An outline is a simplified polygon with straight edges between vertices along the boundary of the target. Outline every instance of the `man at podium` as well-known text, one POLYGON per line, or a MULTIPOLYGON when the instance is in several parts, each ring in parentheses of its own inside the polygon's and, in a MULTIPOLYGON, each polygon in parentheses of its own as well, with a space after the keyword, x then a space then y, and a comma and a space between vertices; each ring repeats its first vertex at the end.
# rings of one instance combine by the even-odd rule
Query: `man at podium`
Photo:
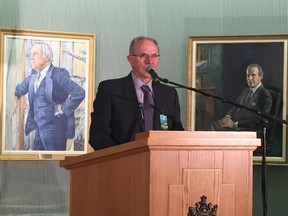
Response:
POLYGON ((135 134, 147 130, 184 130, 180 118, 180 108, 178 95, 175 88, 162 84, 158 81, 152 78, 150 70, 157 70, 160 57, 158 44, 156 40, 151 37, 140 36, 133 39, 130 44, 129 53, 127 57, 132 69, 130 73, 126 76, 121 78, 103 81, 99 84, 96 98, 93 104, 94 109, 91 115, 90 135, 89 142, 94 150, 102 149, 131 141, 135 139, 135 134))

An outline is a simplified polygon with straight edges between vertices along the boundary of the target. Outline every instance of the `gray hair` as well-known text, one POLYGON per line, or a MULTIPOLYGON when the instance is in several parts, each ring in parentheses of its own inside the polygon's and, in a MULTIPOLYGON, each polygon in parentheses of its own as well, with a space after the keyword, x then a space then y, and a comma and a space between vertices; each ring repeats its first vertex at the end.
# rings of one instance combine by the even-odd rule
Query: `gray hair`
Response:
POLYGON ((129 54, 133 54, 134 53, 134 49, 136 44, 137 43, 142 40, 149 40, 153 42, 157 47, 159 53, 159 46, 156 40, 150 37, 144 36, 139 36, 135 38, 131 41, 129 49, 129 54))
POLYGON ((36 41, 31 45, 33 46, 37 44, 41 45, 43 54, 43 56, 46 56, 49 60, 51 63, 53 60, 53 51, 50 45, 43 41, 36 41))
POLYGON ((251 64, 247 67, 246 72, 247 74, 251 69, 256 67, 258 70, 258 75, 263 78, 264 74, 262 67, 259 65, 254 63, 252 64, 251 64))

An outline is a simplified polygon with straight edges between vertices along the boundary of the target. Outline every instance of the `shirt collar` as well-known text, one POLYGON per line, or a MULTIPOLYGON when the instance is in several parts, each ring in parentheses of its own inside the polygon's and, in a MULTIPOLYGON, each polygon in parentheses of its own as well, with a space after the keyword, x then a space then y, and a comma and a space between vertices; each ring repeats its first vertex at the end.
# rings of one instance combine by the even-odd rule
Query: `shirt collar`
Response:
POLYGON ((40 75, 44 77, 45 77, 49 69, 51 64, 48 64, 41 72, 40 70, 40 75))
POLYGON ((249 88, 252 90, 253 94, 254 94, 256 90, 260 87, 262 83, 259 83, 258 85, 253 88, 249 88))
MULTIPOLYGON (((139 90, 142 85, 145 85, 132 71, 131 75, 132 73, 132 77, 136 91, 138 88, 139 90)), ((152 78, 146 85, 150 88, 151 92, 153 92, 152 83, 152 78)))

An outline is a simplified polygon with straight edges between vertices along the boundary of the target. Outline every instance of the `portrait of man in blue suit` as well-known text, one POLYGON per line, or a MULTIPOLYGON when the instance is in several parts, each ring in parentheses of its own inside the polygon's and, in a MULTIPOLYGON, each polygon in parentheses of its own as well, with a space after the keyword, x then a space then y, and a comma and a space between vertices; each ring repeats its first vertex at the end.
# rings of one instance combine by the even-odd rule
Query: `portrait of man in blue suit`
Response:
POLYGON ((26 136, 35 130, 35 136, 31 150, 60 151, 66 151, 66 147, 67 139, 72 139, 75 135, 75 131, 74 112, 83 100, 85 97, 85 91, 82 87, 72 80, 68 71, 64 68, 56 67, 52 64, 53 60, 53 52, 51 47, 46 43, 42 41, 38 41, 33 44, 31 50, 30 59, 32 70, 29 76, 16 86, 13 107, 13 112, 17 114, 18 102, 21 97, 28 94, 29 109, 25 125, 25 134, 26 136))

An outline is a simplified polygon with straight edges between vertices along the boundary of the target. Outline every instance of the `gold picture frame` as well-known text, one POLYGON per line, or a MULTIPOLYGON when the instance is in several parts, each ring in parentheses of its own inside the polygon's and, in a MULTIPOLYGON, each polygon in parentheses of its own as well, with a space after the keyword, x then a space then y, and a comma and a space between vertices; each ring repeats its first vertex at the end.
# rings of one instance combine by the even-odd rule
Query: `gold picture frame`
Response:
MULTIPOLYGON (((0 155, 0 160, 61 160, 68 156, 73 156, 87 153, 93 151, 88 142, 88 134, 90 123, 90 115, 95 94, 94 92, 95 80, 95 57, 96 35, 86 33, 56 32, 32 30, 8 29, 0 29, 0 46, 1 72, 0 81, 2 89, 1 94, 1 114, 0 118, 1 122, 0 131, 1 142, 0 155), (33 143, 38 129, 35 129, 27 135, 24 133, 31 104, 29 99, 30 87, 25 90, 18 102, 18 107, 14 111, 14 99, 17 85, 23 82, 36 71, 32 70, 31 59, 31 49, 36 42, 48 44, 52 50, 53 60, 52 65, 68 72, 65 77, 73 81, 71 86, 80 86, 82 94, 81 102, 78 103, 76 109, 74 106, 69 116, 65 119, 70 118, 75 122, 72 125, 74 129, 74 133, 68 137, 62 150, 56 149, 36 149, 33 143)), ((64 91, 64 80, 61 85, 52 78, 53 91, 56 85, 64 91)), ((66 87, 65 92, 66 96, 65 100, 71 100, 72 96, 68 92, 66 87)), ((56 107, 57 102, 54 102, 54 95, 52 95, 52 100, 56 107)), ((58 110, 55 109, 55 117, 58 110)), ((65 111, 59 113, 65 115, 65 111)), ((49 94, 46 89, 46 96, 49 94)), ((48 85, 45 80, 45 85, 48 85)))
MULTIPOLYGON (((241 36, 190 36, 188 39, 188 59, 187 86, 192 87, 216 97, 216 98, 206 96, 195 92, 187 91, 187 130, 198 131, 207 131, 212 121, 216 121, 234 104, 227 103, 227 101, 235 102, 241 92, 247 85, 245 77, 245 72, 248 65, 254 63, 261 65, 264 72, 263 84, 266 88, 274 90, 281 95, 281 101, 278 115, 276 119, 284 120, 284 122, 274 121, 275 125, 275 129, 273 143, 269 153, 267 152, 266 159, 268 165, 288 165, 287 152, 287 127, 285 121, 287 114, 287 57, 288 35, 245 35, 241 36), (201 75, 201 87, 198 83, 201 75)), ((255 164, 261 164, 262 156, 254 153, 253 159, 255 164)))

